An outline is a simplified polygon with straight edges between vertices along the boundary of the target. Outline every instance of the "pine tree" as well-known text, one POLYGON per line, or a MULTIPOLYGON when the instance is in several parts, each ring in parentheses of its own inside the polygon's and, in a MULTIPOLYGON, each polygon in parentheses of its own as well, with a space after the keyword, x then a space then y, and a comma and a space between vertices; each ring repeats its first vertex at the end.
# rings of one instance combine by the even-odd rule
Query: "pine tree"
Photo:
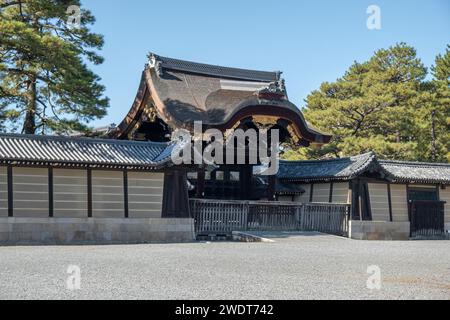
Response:
POLYGON ((103 58, 96 52, 103 47, 103 37, 90 32, 88 27, 96 20, 89 11, 81 9, 78 22, 75 9, 81 5, 79 0, 0 0, 0 111, 1 131, 21 129, 23 133, 31 134, 51 132, 66 133, 72 130, 85 130, 88 122, 104 116, 109 103, 104 94, 105 89, 99 82, 101 78, 89 69, 88 64, 102 64, 103 58))
POLYGON ((428 132, 430 132, 431 144, 429 151, 429 158, 433 161, 446 161, 450 162, 450 45, 448 45, 444 55, 438 55, 435 60, 435 64, 432 68, 433 80, 428 85, 430 93, 431 92, 428 106, 429 110, 428 127, 428 132))
POLYGON ((448 56, 438 57, 434 69, 436 79, 443 79, 426 83, 427 70, 416 54, 415 49, 402 43, 387 49, 378 50, 367 62, 353 64, 342 78, 333 83, 323 83, 319 90, 313 91, 306 99, 305 117, 315 126, 334 135, 332 142, 320 150, 301 148, 286 154, 286 158, 314 158, 350 156, 370 151, 376 152, 380 158, 428 161, 445 161, 448 153, 448 117, 449 105, 443 98, 448 87, 443 85, 448 67, 448 56))
POLYGON ((435 64, 432 68, 432 72, 435 80, 438 81, 442 81, 448 86, 446 87, 450 87, 450 45, 447 45, 446 52, 444 55, 439 54, 436 58, 435 63, 435 64))

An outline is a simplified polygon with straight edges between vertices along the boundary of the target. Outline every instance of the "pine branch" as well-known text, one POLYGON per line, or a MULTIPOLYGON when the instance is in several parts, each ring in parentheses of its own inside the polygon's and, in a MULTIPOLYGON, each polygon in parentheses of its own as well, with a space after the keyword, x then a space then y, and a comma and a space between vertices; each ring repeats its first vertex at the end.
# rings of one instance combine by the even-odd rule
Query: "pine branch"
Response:
POLYGON ((21 3, 21 1, 12 1, 14 2, 9 2, 1 4, 0 5, 0 9, 4 9, 8 7, 13 6, 20 5, 21 3))

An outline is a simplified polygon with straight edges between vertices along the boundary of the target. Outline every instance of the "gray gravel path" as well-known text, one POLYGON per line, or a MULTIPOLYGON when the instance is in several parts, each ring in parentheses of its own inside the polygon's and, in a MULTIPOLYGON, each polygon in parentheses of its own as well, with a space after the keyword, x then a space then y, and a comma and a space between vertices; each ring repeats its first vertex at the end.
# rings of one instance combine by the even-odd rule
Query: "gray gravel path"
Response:
POLYGON ((212 243, 164 244, 109 246, 37 247, 0 247, 0 299, 450 299, 450 241, 368 242, 316 234, 268 234, 277 241, 273 243, 236 243, 230 242, 212 243), (67 270, 68 265, 78 265, 81 269, 81 290, 71 291, 66 288, 67 270), (370 290, 366 288, 367 269, 372 264, 381 268, 382 290, 370 290))

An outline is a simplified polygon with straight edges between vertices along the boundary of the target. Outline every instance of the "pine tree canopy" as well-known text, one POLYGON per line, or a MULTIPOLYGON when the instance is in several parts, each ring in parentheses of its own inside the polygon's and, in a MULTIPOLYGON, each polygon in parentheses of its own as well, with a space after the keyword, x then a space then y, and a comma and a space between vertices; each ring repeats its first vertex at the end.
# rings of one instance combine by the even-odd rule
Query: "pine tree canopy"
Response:
POLYGON ((428 71, 416 54, 416 50, 402 42, 388 49, 378 50, 368 61, 361 63, 355 62, 341 78, 332 83, 324 82, 318 90, 312 92, 306 99, 305 116, 315 127, 334 135, 332 142, 319 150, 301 148, 290 151, 284 156, 288 159, 322 158, 350 156, 370 151, 376 152, 380 158, 419 161, 450 161, 450 81, 450 46, 444 54, 438 55, 432 70, 432 77, 427 77, 428 71))
POLYGON ((29 134, 44 133, 66 133, 76 130, 86 130, 88 122, 105 116, 109 101, 104 95, 105 88, 100 83, 100 78, 88 68, 88 64, 94 65, 103 63, 103 58, 96 53, 103 47, 103 37, 90 32, 88 27, 96 21, 91 12, 81 9, 78 24, 69 23, 72 15, 76 13, 73 6, 82 6, 78 0, 0 0, 0 131, 17 131, 29 134))

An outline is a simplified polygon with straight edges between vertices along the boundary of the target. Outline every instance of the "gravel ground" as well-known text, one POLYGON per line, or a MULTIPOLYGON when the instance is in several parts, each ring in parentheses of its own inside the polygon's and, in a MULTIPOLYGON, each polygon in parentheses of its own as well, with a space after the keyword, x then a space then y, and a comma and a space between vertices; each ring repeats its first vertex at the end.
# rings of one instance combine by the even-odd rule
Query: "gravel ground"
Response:
POLYGON ((0 247, 0 299, 450 299, 450 241, 366 242, 310 233, 312 234, 275 234, 267 235, 275 239, 276 243, 236 243, 232 242, 106 246, 40 247, 0 247), (68 265, 78 265, 81 270, 81 290, 72 291, 67 289, 68 265), (380 290, 368 290, 366 284, 368 277, 367 268, 372 265, 380 266, 382 283, 380 290))

